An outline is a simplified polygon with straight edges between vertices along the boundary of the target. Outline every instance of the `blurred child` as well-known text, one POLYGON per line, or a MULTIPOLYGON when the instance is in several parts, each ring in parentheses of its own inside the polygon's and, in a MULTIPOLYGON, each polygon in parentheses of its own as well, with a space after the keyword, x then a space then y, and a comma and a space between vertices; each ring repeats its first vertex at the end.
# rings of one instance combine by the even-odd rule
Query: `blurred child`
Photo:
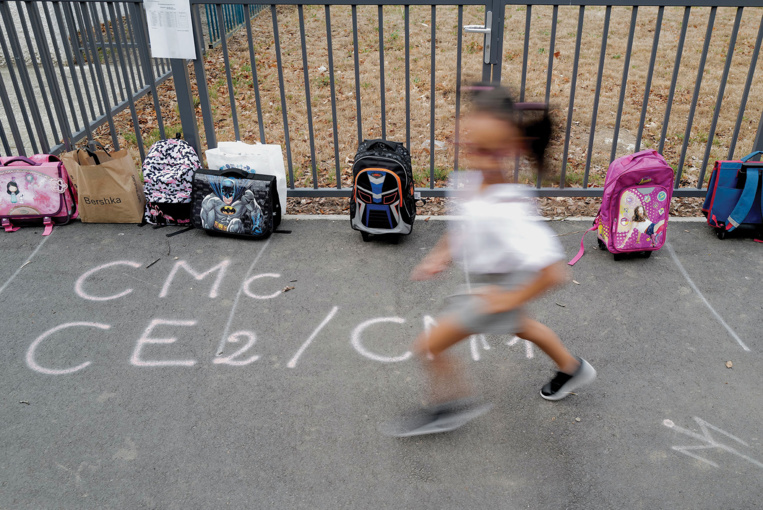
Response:
POLYGON ((467 192, 460 210, 461 222, 450 222, 454 225, 412 272, 412 280, 427 280, 441 272, 454 260, 463 264, 471 289, 463 294, 451 297, 444 313, 431 330, 420 335, 413 348, 426 371, 431 389, 431 406, 386 426, 383 431, 399 437, 452 430, 488 410, 489 406, 470 396, 459 368, 447 349, 473 334, 514 334, 534 343, 556 363, 559 371, 539 392, 547 400, 561 400, 572 391, 594 380, 596 372, 588 362, 570 354, 556 334, 548 327, 528 317, 523 310, 525 304, 568 279, 563 250, 549 227, 535 218, 533 199, 529 189, 513 182, 513 166, 518 157, 527 156, 543 171, 545 151, 551 136, 551 122, 546 106, 541 106, 541 112, 519 111, 528 105, 516 105, 506 89, 491 85, 473 86, 472 108, 464 120, 465 148, 475 172, 467 172, 467 192))

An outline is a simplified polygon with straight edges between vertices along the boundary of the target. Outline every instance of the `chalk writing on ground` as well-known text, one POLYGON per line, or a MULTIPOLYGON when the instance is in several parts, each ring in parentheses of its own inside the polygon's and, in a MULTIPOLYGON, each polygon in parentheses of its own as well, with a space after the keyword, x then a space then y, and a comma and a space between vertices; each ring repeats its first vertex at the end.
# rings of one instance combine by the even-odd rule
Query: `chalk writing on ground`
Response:
POLYGON ((695 451, 700 450, 719 449, 735 455, 760 468, 763 468, 763 463, 760 462, 740 452, 736 449, 721 443, 714 439, 709 430, 709 428, 729 438, 748 448, 749 444, 725 431, 697 417, 693 417, 695 421, 700 427, 702 434, 697 433, 677 425, 670 419, 664 419, 663 425, 681 434, 685 435, 701 442, 702 444, 691 445, 673 446, 672 449, 706 463, 714 467, 720 467, 717 463, 693 453, 695 451))
MULTIPOLYGON (((199 325, 198 319, 148 318, 149 322, 136 342, 129 360, 130 364, 137 367, 193 367, 200 361, 195 359, 171 359, 172 345, 177 345, 192 337, 193 328, 199 325)), ((26 364, 31 370, 48 375, 67 375, 82 371, 94 362, 89 360, 62 367, 44 366, 39 360, 39 351, 55 349, 55 345, 83 335, 83 328, 106 330, 115 335, 121 335, 117 328, 112 329, 112 325, 98 322, 74 321, 61 324, 46 331, 33 340, 26 353, 26 364)), ((135 289, 123 284, 109 283, 109 277, 124 275, 125 267, 136 270, 145 264, 129 260, 116 260, 88 269, 74 283, 74 293, 83 300, 93 302, 108 302, 128 297, 135 289)), ((363 358, 382 363, 396 363, 408 360, 414 355, 409 350, 393 355, 379 353, 368 347, 368 340, 383 338, 401 338, 401 330, 394 330, 407 321, 402 317, 376 317, 361 322, 350 333, 350 344, 363 358)), ((254 331, 239 330, 223 338, 217 353, 211 358, 213 365, 246 366, 260 359, 260 355, 252 351, 258 338, 254 331), (223 354, 224 348, 230 344, 235 352, 223 354)), ((207 297, 215 300, 232 261, 225 259, 206 270, 197 271, 185 260, 176 261, 164 282, 158 295, 160 300, 169 296, 174 283, 184 274, 198 281, 213 277, 207 297)), ((261 300, 275 299, 282 295, 279 273, 264 273, 248 276, 240 285, 240 293, 252 299, 261 300)), ((287 364, 287 368, 295 368, 305 352, 337 314, 340 307, 334 306, 303 343, 287 364)), ((476 362, 480 359, 479 347, 490 351, 490 346, 483 334, 471 339, 471 355, 476 362)), ((423 328, 428 331, 437 323, 430 315, 423 315, 423 328)), ((526 342, 526 358, 533 358, 531 343, 526 342)), ((515 337, 504 343, 511 347, 520 341, 515 337)))

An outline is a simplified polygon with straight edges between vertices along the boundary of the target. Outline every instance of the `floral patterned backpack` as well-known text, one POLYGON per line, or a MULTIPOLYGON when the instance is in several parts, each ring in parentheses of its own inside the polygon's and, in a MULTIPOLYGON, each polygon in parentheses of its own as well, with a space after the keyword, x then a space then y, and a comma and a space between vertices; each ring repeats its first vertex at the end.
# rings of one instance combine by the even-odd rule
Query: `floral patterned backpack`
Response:
POLYGON ((194 149, 186 142, 180 139, 166 139, 158 141, 151 146, 142 166, 146 204, 144 219, 147 223, 155 225, 191 225, 191 205, 193 174, 201 168, 201 163, 194 149))

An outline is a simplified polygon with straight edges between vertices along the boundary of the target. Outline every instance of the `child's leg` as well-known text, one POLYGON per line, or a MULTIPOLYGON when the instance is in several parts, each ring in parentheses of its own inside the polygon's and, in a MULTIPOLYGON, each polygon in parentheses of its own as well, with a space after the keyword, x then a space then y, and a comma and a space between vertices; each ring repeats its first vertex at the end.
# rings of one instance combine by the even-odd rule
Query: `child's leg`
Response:
POLYGON ((553 330, 541 323, 527 317, 523 317, 521 327, 521 331, 516 334, 521 338, 528 340, 534 343, 556 363, 559 368, 559 371, 571 374, 575 372, 580 364, 578 360, 570 354, 553 330))
POLYGON ((451 319, 444 319, 427 333, 422 333, 417 339, 414 346, 414 352, 418 357, 424 369, 430 385, 430 397, 432 403, 454 400, 468 395, 469 391, 464 379, 462 371, 456 359, 444 352, 449 348, 470 335, 469 331, 464 330, 457 322, 451 319))

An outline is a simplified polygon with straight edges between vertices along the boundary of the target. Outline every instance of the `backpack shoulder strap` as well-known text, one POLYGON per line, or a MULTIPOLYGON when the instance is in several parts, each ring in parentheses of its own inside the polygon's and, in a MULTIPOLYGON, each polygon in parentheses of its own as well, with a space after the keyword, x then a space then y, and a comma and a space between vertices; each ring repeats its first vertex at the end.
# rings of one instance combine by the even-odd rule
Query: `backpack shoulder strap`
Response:
POLYGON ((749 213, 751 209, 757 192, 760 175, 760 168, 747 168, 747 177, 743 191, 734 209, 729 215, 726 230, 730 232, 737 228, 742 223, 749 213))

